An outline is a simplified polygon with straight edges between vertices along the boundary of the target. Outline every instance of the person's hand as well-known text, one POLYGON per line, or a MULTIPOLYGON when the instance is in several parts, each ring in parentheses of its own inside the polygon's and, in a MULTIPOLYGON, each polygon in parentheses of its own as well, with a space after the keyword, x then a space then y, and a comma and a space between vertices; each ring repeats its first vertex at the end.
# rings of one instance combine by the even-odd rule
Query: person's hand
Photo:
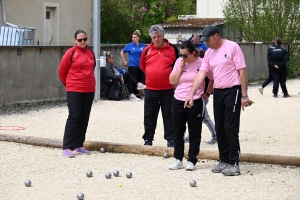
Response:
POLYGON ((241 98, 242 109, 244 112, 244 107, 246 107, 250 106, 254 103, 251 99, 250 101, 248 96, 247 98, 243 99, 245 98, 241 98))
POLYGON ((278 69, 279 69, 278 65, 274 65, 275 68, 278 69))
POLYGON ((209 98, 210 97, 206 94, 208 93, 203 93, 202 96, 203 99, 205 100, 209 98))
POLYGON ((182 59, 180 63, 180 69, 182 72, 185 68, 185 64, 186 65, 185 61, 182 59))
POLYGON ((124 85, 124 79, 122 77, 120 80, 122 85, 123 83, 124 85))
POLYGON ((185 100, 184 107, 185 109, 186 107, 190 108, 194 105, 193 98, 194 97, 190 94, 188 98, 185 100))
POLYGON ((123 61, 125 67, 126 65, 127 67, 128 63, 127 61, 123 61))

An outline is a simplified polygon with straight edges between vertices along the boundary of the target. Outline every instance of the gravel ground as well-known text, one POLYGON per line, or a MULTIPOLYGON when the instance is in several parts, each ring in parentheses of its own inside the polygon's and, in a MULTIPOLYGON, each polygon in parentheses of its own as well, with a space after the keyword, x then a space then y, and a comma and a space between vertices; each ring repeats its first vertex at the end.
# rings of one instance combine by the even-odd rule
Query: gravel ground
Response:
MULTIPOLYGON (((243 199, 300 199, 300 168, 293 166, 285 166, 250 163, 240 163, 242 175, 235 177, 226 177, 220 174, 211 173, 210 169, 216 165, 218 161, 206 160, 199 160, 196 171, 190 172, 185 170, 169 171, 168 166, 173 162, 173 158, 166 159, 162 157, 116 153, 102 153, 95 151, 88 155, 77 155, 72 160, 61 156, 61 149, 39 147, 1 141, 0 148, 4 150, 1 156, 0 186, 2 199, 64 199, 76 199, 77 192, 84 192, 85 200, 104 199, 243 199), (120 177, 105 178, 105 173, 120 170, 120 177), (25 187, 23 182, 29 178, 32 182, 32 187, 25 187), (93 171, 94 177, 87 178, 85 174, 87 170, 93 171), (197 187, 190 187, 189 180, 197 180, 197 187), (127 179, 125 175, 129 171, 133 173, 132 179, 127 179)), ((299 121, 300 79, 287 80, 287 87, 292 98, 272 98, 272 84, 266 87, 262 96, 258 91, 257 86, 250 86, 248 94, 255 103, 241 114, 240 140, 242 153, 251 153, 300 157, 300 125, 299 121)), ((118 102, 101 100, 93 104, 86 140, 142 145, 143 123, 143 101, 138 102, 124 101, 118 102)), ((26 104, 15 106, 0 107, 0 127, 17 126, 25 127, 27 130, 0 130, 0 134, 18 135, 62 139, 65 124, 68 113, 66 103, 63 101, 44 104, 26 104)), ((158 119, 157 130, 153 146, 166 146, 166 142, 163 138, 163 128, 161 114, 158 119)), ((203 125, 201 149, 217 151, 217 145, 207 145, 206 142, 211 138, 207 127, 203 125)), ((213 120, 212 104, 213 94, 207 108, 213 120)))

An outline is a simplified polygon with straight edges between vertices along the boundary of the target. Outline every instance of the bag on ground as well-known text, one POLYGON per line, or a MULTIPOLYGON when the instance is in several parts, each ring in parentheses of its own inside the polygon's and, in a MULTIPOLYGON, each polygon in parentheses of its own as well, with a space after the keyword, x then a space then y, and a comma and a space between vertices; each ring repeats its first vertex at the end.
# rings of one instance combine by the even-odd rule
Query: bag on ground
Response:
POLYGON ((122 100, 122 86, 120 82, 119 81, 115 81, 111 87, 109 89, 108 96, 108 100, 122 100))

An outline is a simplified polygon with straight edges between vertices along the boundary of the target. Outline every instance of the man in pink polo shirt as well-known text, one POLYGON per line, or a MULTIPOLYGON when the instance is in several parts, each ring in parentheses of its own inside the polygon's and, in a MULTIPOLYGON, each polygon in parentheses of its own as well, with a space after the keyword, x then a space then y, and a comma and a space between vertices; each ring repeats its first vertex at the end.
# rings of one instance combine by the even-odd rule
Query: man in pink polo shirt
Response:
POLYGON ((194 80, 193 87, 188 98, 185 102, 185 106, 189 107, 193 107, 193 97, 195 93, 202 84, 207 75, 211 80, 214 80, 214 96, 213 101, 215 124, 215 129, 217 134, 220 162, 217 166, 212 169, 212 172, 217 173, 221 173, 227 176, 236 176, 240 174, 239 162, 240 158, 239 130, 240 122, 240 115, 241 107, 244 111, 244 107, 250 106, 250 104, 247 92, 248 83, 246 67, 244 56, 238 44, 234 42, 220 37, 217 27, 213 26, 207 26, 203 31, 201 41, 206 43, 209 48, 206 52, 202 62, 200 70, 194 80))

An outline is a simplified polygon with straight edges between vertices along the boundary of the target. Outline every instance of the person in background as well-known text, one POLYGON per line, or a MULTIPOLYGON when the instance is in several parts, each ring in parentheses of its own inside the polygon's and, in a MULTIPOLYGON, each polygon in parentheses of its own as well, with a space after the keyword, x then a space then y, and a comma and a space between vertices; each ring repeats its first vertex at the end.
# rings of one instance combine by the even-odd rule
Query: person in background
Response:
POLYGON ((197 168, 195 166, 198 160, 197 156, 199 153, 201 138, 202 127, 202 123, 204 112, 205 105, 202 96, 204 93, 204 84, 200 85, 193 97, 194 102, 194 106, 191 108, 184 108, 185 101, 189 96, 189 92, 192 87, 194 79, 198 72, 202 62, 202 58, 199 57, 199 53, 192 42, 188 40, 182 43, 179 56, 170 75, 170 83, 174 85, 177 84, 173 100, 172 107, 172 113, 174 128, 174 152, 175 162, 171 165, 169 167, 170 170, 175 170, 180 169, 184 167, 182 162, 184 155, 184 141, 183 139, 186 128, 186 122, 188 126, 189 136, 189 140, 188 161, 186 165, 186 170, 194 171, 197 168))
POLYGON ((217 173, 221 173, 227 176, 236 176, 240 174, 240 170, 239 166, 240 156, 239 130, 240 126, 240 111, 246 107, 251 105, 247 92, 248 82, 245 59, 241 49, 237 43, 221 38, 217 27, 213 26, 208 26, 203 29, 201 41, 206 41, 206 43, 209 48, 205 53, 200 70, 194 80, 193 86, 187 99, 184 106, 187 107, 192 108, 194 104, 194 96, 203 83, 206 76, 207 76, 214 81, 214 95, 213 102, 215 123, 215 127, 217 135, 219 154, 220 160, 219 164, 212 169, 212 172, 217 173))
POLYGON ((174 95, 174 87, 169 81, 169 76, 172 71, 174 63, 178 57, 178 51, 177 47, 171 44, 168 40, 164 38, 164 28, 160 25, 152 25, 149 30, 149 34, 152 40, 151 44, 144 49, 141 55, 140 66, 141 70, 146 74, 146 86, 144 102, 144 125, 145 131, 143 137, 144 141, 144 145, 148 145, 152 146, 152 140, 153 142, 156 127, 159 110, 161 109, 164 127, 164 139, 167 140, 167 147, 174 147, 174 143, 173 138, 174 137, 173 128, 171 109, 172 100, 174 95))
POLYGON ((287 72, 287 67, 286 63, 288 62, 289 58, 288 52, 285 49, 281 48, 282 42, 281 38, 276 38, 275 42, 276 46, 272 51, 271 49, 270 56, 268 62, 269 66, 272 68, 273 82, 273 90, 274 98, 275 98, 279 97, 277 95, 279 86, 279 82, 284 95, 283 94, 283 98, 287 98, 290 97, 287 90, 286 86, 287 72))
POLYGON ((117 67, 113 65, 114 59, 114 55, 110 52, 109 51, 106 55, 107 62, 106 63, 106 75, 108 78, 117 79, 122 84, 126 84, 127 87, 130 95, 129 98, 129 100, 134 101, 142 100, 136 96, 134 93, 133 95, 133 86, 131 78, 131 74, 128 72, 126 72, 122 74, 120 74, 117 67))
MULTIPOLYGON (((269 74, 268 78, 267 78, 261 86, 261 87, 258 88, 259 92, 263 95, 263 91, 264 87, 265 87, 270 83, 273 81, 272 68, 268 63, 269 74)), ((273 44, 268 48, 267 55, 267 60, 269 64, 270 54, 276 46, 275 41, 274 44, 273 44)))
POLYGON ((60 79, 64 86, 66 87, 67 101, 69 113, 65 128, 63 140, 63 149, 62 154, 67 157, 71 158, 75 156, 73 151, 75 148, 75 153, 89 154, 91 153, 82 146, 85 140, 86 132, 89 120, 91 108, 93 102, 95 90, 96 82, 94 74, 94 69, 96 64, 94 52, 88 49, 87 42, 88 38, 86 32, 82 30, 78 30, 75 32, 74 39, 75 45, 71 48, 67 50, 63 56, 59 66, 58 73, 60 79))
POLYGON ((194 34, 192 39, 195 46, 199 51, 202 50, 205 52, 208 48, 205 42, 200 41, 200 40, 202 36, 201 36, 198 34, 194 34))
POLYGON ((141 71, 140 66, 140 59, 142 51, 146 46, 145 44, 139 41, 140 35, 141 34, 139 30, 136 30, 132 35, 132 42, 128 44, 121 50, 120 54, 124 64, 124 66, 128 66, 128 72, 138 81, 137 86, 137 88, 133 86, 133 93, 137 95, 139 93, 137 90, 145 89, 147 87, 141 82, 144 82, 144 73, 141 71), (125 58, 124 53, 128 53, 129 54, 128 61, 128 63, 125 58))

